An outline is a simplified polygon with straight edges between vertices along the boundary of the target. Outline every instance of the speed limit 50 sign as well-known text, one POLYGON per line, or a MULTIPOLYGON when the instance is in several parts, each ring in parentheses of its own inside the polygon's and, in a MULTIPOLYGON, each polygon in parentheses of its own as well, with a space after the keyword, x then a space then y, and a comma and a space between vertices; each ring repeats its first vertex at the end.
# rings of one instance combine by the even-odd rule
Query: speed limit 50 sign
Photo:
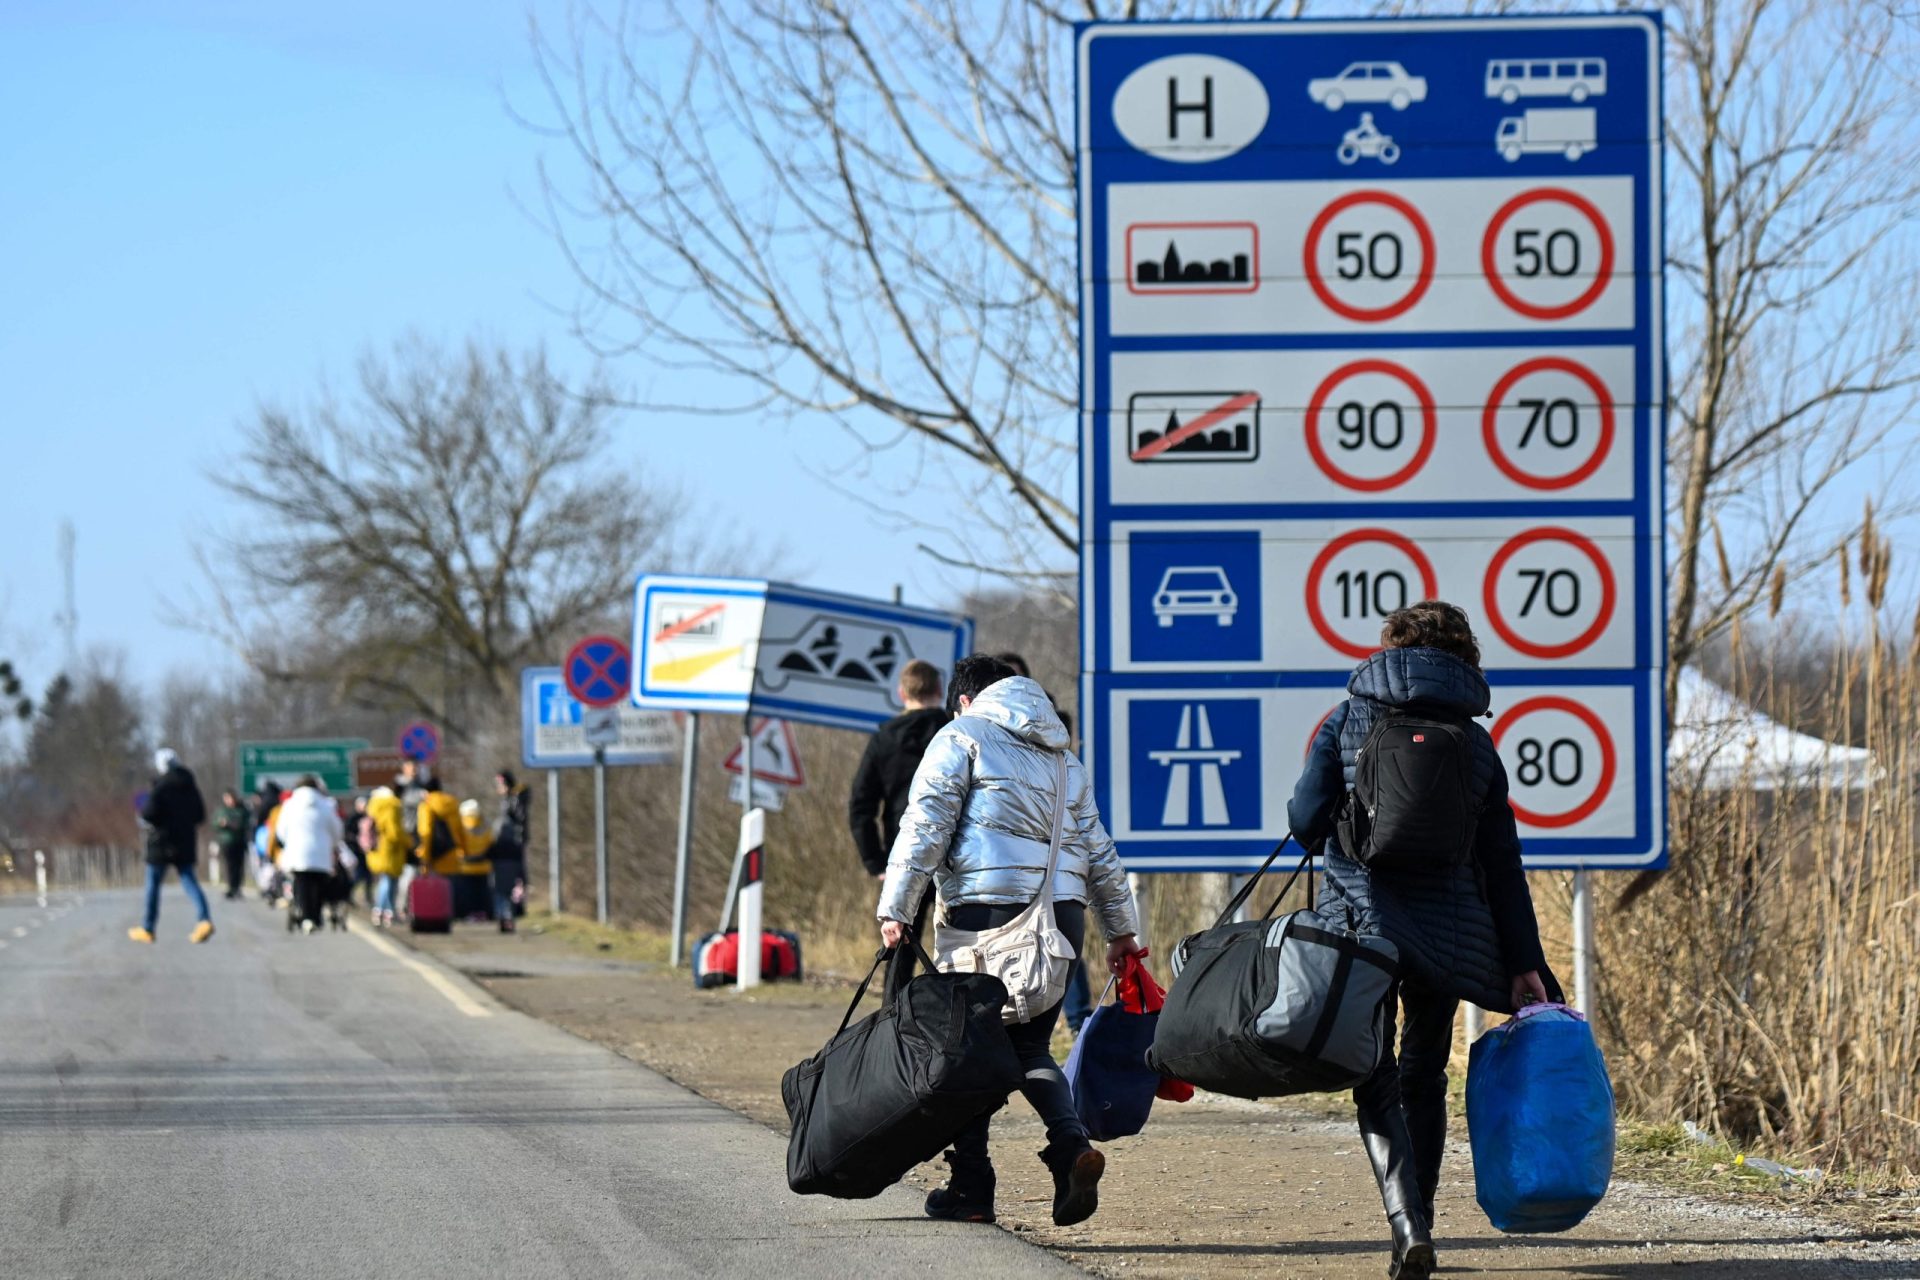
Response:
POLYGON ((1665 861, 1662 492, 1664 365, 1658 15, 1578 17, 1087 24, 1078 39, 1082 301, 1083 717, 1097 796, 1130 868, 1227 871, 1254 865, 1285 831, 1285 799, 1313 730, 1340 699, 1350 669, 1376 648, 1383 615, 1425 597, 1449 598, 1472 614, 1494 698, 1489 728, 1506 763, 1529 866, 1654 867, 1665 861))

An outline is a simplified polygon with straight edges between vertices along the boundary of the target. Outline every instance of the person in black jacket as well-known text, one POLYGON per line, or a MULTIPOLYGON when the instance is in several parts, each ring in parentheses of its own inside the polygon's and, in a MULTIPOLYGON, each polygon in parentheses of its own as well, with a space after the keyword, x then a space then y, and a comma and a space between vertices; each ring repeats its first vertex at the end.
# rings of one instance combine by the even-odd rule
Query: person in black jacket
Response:
POLYGON ((216 843, 222 863, 223 877, 226 883, 225 897, 230 900, 240 900, 246 873, 246 856, 252 825, 248 810, 241 803, 236 793, 230 790, 222 793, 222 804, 215 816, 216 843))
POLYGON ((176 868, 181 884, 198 912, 198 921, 190 936, 194 943, 204 942, 214 934, 208 904, 196 876, 197 857, 196 830, 207 816, 204 801, 192 774, 181 764, 175 751, 163 747, 154 755, 157 774, 138 813, 146 832, 146 870, 143 924, 129 930, 130 939, 152 944, 158 916, 160 890, 168 867, 176 868))
POLYGON ((1348 682, 1349 698, 1319 729, 1288 808, 1291 829, 1304 847, 1322 854, 1325 873, 1317 909, 1361 933, 1383 936, 1397 945, 1404 974, 1398 995, 1406 1013, 1399 1046, 1353 1094, 1360 1128, 1394 1236, 1389 1276, 1423 1280, 1433 1269, 1433 1207, 1447 1132, 1447 1074, 1455 1013, 1462 998, 1501 1013, 1563 996, 1545 962, 1525 875, 1505 771, 1489 733, 1474 720, 1489 713, 1491 693, 1479 666, 1479 648, 1464 610, 1442 601, 1424 601, 1388 615, 1380 635, 1383 648, 1360 665, 1348 682), (1471 859, 1458 863, 1437 855, 1433 866, 1369 868, 1341 848, 1335 822, 1353 784, 1358 753, 1374 723, 1396 711, 1459 724, 1466 732, 1472 802, 1477 811, 1471 859))
POLYGON ((906 807, 913 776, 932 737, 952 719, 943 704, 941 675, 930 663, 915 658, 902 668, 897 692, 907 711, 881 725, 869 742, 855 774, 848 805, 848 818, 857 852, 864 869, 877 880, 885 876, 889 854, 906 807))
POLYGON ((525 861, 531 833, 531 795, 527 785, 518 783, 512 771, 502 769, 494 777, 495 788, 502 802, 489 853, 494 910, 500 932, 514 932, 516 903, 525 899, 525 861))

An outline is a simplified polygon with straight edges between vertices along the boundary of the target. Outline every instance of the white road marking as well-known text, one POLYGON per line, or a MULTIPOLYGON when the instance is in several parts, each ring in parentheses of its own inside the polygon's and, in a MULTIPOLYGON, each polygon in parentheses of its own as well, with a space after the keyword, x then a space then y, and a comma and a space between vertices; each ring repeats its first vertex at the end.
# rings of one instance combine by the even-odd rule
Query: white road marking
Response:
POLYGON ((411 969, 448 1000, 461 1013, 470 1017, 491 1017, 492 1010, 476 1001, 456 983, 435 967, 376 933, 365 929, 353 929, 350 934, 361 939, 381 953, 411 969))

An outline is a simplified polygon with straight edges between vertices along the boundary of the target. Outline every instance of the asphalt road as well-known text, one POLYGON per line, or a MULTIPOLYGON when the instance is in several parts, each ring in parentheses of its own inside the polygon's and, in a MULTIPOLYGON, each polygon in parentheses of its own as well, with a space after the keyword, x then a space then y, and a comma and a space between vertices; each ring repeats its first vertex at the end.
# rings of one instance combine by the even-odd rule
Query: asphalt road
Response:
POLYGON ((476 986, 384 940, 359 933, 292 937, 262 904, 215 902, 218 934, 204 946, 189 945, 187 904, 170 883, 155 946, 129 942, 138 896, 126 892, 0 899, 0 1277, 503 1277, 738 1276, 792 1280, 917 1274, 1053 1276, 1079 1273, 1001 1230, 929 1222, 908 1190, 853 1203, 792 1196, 784 1184, 784 1139, 615 1054, 500 1006, 476 986))

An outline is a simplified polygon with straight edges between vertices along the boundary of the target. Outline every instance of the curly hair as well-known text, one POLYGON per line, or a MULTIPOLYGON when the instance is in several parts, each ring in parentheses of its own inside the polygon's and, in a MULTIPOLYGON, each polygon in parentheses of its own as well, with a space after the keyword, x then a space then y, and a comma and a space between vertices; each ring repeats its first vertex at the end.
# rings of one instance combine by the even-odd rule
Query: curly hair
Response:
POLYGON ((1385 617, 1379 642, 1386 648, 1424 647, 1438 649, 1461 659, 1477 669, 1480 665, 1480 649, 1466 612, 1458 606, 1439 600, 1425 600, 1395 611, 1385 617))

